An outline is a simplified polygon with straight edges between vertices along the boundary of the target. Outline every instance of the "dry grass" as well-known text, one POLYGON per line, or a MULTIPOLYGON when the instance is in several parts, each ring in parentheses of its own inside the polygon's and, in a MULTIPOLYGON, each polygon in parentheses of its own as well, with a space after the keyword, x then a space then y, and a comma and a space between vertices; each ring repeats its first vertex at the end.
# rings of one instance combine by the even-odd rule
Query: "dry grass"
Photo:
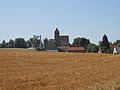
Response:
POLYGON ((52 53, 44 52, 28 51, 0 50, 0 90, 120 90, 120 55, 104 54, 90 54, 70 53, 52 53))

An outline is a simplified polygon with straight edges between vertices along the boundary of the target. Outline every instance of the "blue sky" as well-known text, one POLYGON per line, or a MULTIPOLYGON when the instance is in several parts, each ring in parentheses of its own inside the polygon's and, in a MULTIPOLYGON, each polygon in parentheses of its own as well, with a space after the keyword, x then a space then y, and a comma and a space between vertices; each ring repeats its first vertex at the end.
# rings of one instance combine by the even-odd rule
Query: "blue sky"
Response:
POLYGON ((4 40, 8 41, 10 39, 14 39, 19 37, 23 37, 27 40, 30 38, 34 35, 42 35, 42 38, 53 38, 53 33, 56 27, 58 27, 62 35, 69 35, 70 37, 70 43, 76 37, 85 37, 89 39, 93 43, 94 43, 98 44, 99 40, 101 40, 103 35, 105 34, 109 37, 109 41, 114 41, 120 39, 120 0, 0 0, 0 43, 3 39, 4 40))

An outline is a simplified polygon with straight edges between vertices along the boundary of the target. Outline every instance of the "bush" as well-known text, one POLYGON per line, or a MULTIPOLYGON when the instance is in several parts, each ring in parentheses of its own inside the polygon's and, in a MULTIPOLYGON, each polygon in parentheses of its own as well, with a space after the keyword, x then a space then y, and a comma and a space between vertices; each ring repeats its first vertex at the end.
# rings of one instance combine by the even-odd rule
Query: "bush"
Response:
POLYGON ((99 49, 97 45, 93 44, 89 44, 87 47, 87 52, 97 53, 99 49))

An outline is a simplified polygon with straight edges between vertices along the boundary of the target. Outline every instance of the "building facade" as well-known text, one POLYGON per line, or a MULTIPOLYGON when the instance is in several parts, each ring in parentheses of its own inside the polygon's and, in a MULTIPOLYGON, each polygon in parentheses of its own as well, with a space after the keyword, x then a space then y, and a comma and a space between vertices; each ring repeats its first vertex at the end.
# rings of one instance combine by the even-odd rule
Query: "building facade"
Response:
POLYGON ((57 27, 54 33, 54 39, 49 39, 49 43, 47 47, 47 51, 50 52, 58 52, 58 46, 69 46, 69 36, 65 35, 67 36, 60 36, 60 32, 59 31, 57 27))
POLYGON ((69 46, 69 36, 67 35, 63 35, 61 36, 59 31, 57 27, 54 33, 54 36, 55 42, 57 46, 69 46))

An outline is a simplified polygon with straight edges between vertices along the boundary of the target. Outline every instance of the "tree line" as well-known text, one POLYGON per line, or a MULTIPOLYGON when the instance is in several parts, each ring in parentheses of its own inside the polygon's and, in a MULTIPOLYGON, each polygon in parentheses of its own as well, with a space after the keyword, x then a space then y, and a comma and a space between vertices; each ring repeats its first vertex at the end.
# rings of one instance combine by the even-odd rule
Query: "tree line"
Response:
MULTIPOLYGON (((4 40, 2 41, 2 43, 0 43, 0 48, 30 48, 30 47, 37 48, 39 47, 40 41, 39 39, 34 37, 29 39, 29 40, 25 40, 24 38, 17 38, 14 40, 11 39, 7 42, 4 40)), ((48 39, 46 38, 43 41, 43 42, 40 43, 46 48, 47 47, 48 39), (44 42, 44 43, 43 43, 44 42), (44 45, 43 44, 44 44, 44 45)))
MULTIPOLYGON (((109 42, 107 37, 105 34, 102 39, 102 41, 100 41, 98 45, 95 44, 90 42, 90 40, 86 38, 82 37, 83 38, 78 37, 73 39, 73 43, 68 45, 71 47, 85 47, 83 48, 87 51, 86 52, 98 53, 96 52, 101 51, 103 53, 111 53, 112 51, 110 49, 110 42, 109 42)), ((39 48, 40 43, 40 39, 33 37, 28 40, 27 41, 23 38, 17 38, 14 40, 10 39, 7 43, 4 39, 2 42, 1 44, 0 42, 0 48, 28 48, 33 47, 37 49, 38 48, 39 48)), ((47 48, 47 46, 52 42, 49 42, 48 38, 44 38, 46 39, 43 39, 43 43, 42 41, 41 44, 45 51, 47 48)), ((117 46, 120 46, 120 40, 119 40, 113 43, 117 46)))

